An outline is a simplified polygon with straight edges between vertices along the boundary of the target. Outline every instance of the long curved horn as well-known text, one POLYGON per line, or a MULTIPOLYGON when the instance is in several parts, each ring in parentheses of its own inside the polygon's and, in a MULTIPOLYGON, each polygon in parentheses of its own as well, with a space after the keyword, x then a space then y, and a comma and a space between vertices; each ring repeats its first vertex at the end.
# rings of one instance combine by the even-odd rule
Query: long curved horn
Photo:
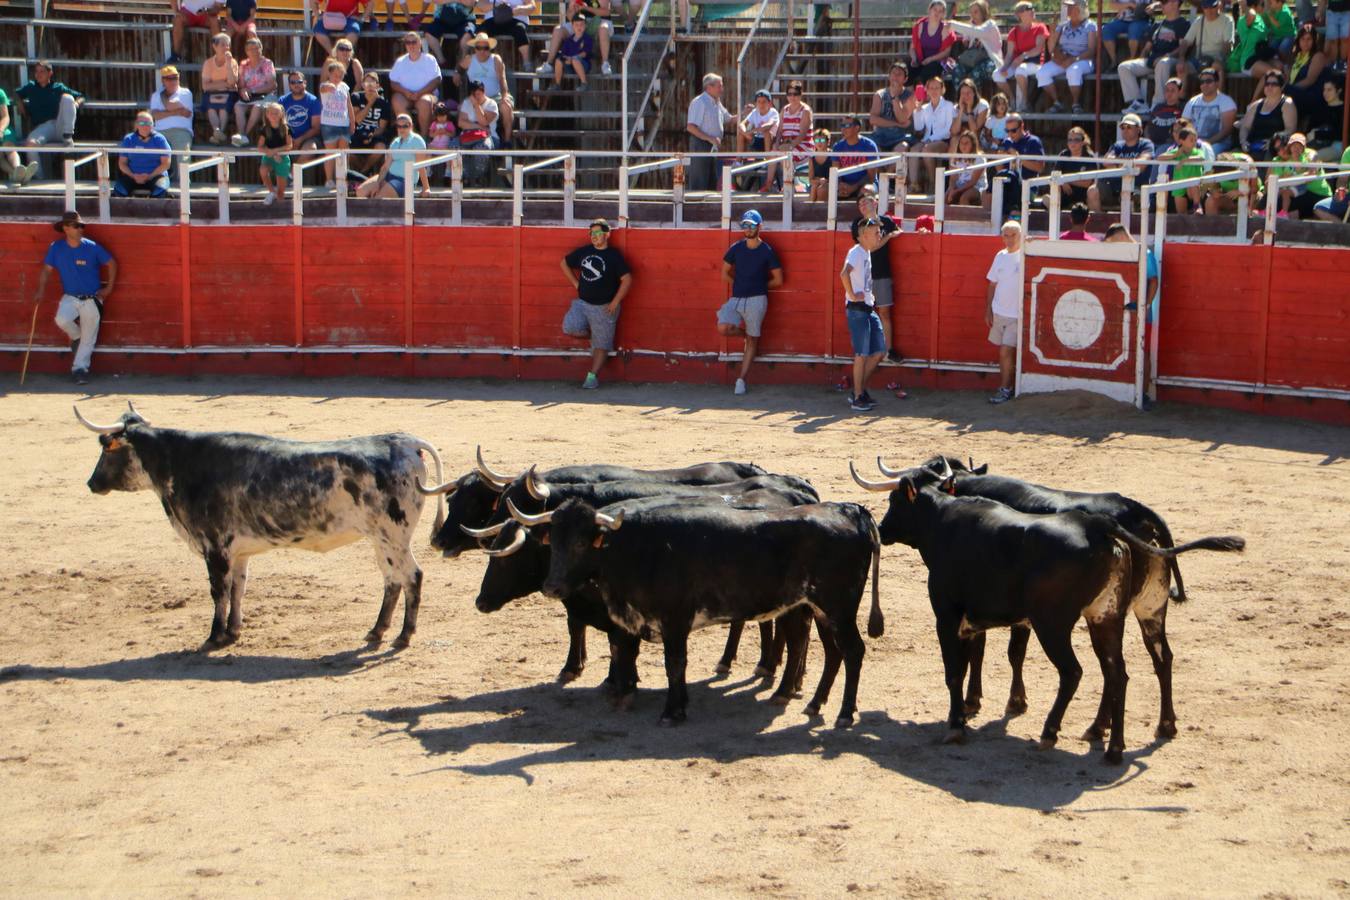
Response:
POLYGON ((484 461, 480 445, 476 449, 476 454, 477 470, 481 477, 491 486, 499 490, 504 488, 512 482, 513 478, 501 475, 492 471, 484 461))
POLYGON ((433 496, 441 494, 452 495, 458 488, 458 480, 451 480, 439 485, 429 487, 424 485, 419 478, 415 483, 418 493, 429 496, 433 496))
POLYGON ((127 403, 129 410, 132 414, 141 419, 146 425, 151 424, 145 418, 136 408, 131 400, 128 400, 127 403))
POLYGON ((461 531, 474 538, 479 539, 496 536, 505 528, 508 523, 507 521, 503 521, 487 528, 477 529, 464 525, 460 525, 461 531))
POLYGON ((897 477, 885 482, 875 482, 869 481, 863 478, 858 474, 852 461, 850 461, 849 466, 850 473, 854 481, 860 486, 870 491, 879 492, 889 492, 898 488, 900 481, 897 477))
POLYGON ((942 471, 938 473, 940 481, 945 481, 955 475, 945 455, 939 458, 942 464, 942 471))
POLYGON ((902 470, 890 468, 884 464, 882 457, 878 456, 876 460, 877 466, 880 471, 889 478, 894 478, 900 475, 902 470))
POLYGON ((532 527, 549 524, 555 511, 549 511, 536 515, 528 515, 520 512, 515 506, 512 500, 507 498, 507 508, 513 519, 525 527, 532 527))
POLYGON ((611 531, 618 530, 622 525, 624 517, 624 511, 622 508, 613 516, 598 512, 597 511, 595 520, 597 525, 604 529, 611 531))
POLYGON ((525 486, 530 495, 536 500, 542 502, 547 500, 551 492, 547 484, 536 480, 536 476, 537 464, 531 466, 526 474, 525 481, 525 486))
POLYGON ((512 541, 505 547, 498 549, 489 549, 484 552, 490 557, 498 558, 510 556, 519 551, 524 544, 527 536, 526 528, 519 528, 514 535, 512 541))
POLYGON ((84 418, 79 411, 77 406, 73 404, 72 408, 79 423, 91 431, 101 434, 110 434, 118 432, 124 429, 124 424, 120 422, 110 425, 101 425, 93 423, 84 418))

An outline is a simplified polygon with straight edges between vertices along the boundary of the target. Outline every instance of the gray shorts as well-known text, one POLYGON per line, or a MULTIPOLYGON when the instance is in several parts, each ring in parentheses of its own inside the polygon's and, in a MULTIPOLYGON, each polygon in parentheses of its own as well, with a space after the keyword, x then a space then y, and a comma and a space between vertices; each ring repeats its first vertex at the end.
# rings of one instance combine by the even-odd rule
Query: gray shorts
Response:
POLYGON ((1018 319, 1014 317, 1008 317, 994 314, 992 326, 988 336, 989 342, 998 346, 1016 347, 1018 336, 1018 319))
POLYGON ((578 298, 573 300, 562 322, 562 329, 566 334, 576 337, 590 337, 591 349, 614 350, 616 328, 621 306, 617 308, 613 317, 608 314, 608 304, 590 304, 578 298))
POLYGON ((761 334, 762 326, 767 310, 767 295, 760 295, 748 297, 732 297, 718 310, 717 323, 741 327, 748 336, 758 338, 761 334))
POLYGON ((892 278, 874 278, 872 286, 875 307, 880 308, 890 307, 894 305, 893 282, 892 278))

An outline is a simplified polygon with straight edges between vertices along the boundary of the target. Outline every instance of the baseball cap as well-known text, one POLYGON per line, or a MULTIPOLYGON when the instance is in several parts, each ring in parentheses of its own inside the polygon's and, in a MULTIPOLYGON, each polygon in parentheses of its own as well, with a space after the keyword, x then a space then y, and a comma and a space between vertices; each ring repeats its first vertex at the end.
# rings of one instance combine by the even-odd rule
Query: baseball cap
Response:
POLYGON ((1202 8, 1213 8, 1219 6, 1219 0, 1201 0, 1200 4, 1202 8))
POLYGON ((761 214, 757 211, 752 209, 745 212, 740 219, 740 226, 751 225, 757 227, 761 226, 763 220, 761 214))
POLYGON ((1297 143, 1306 147, 1308 142, 1306 137, 1303 133, 1295 132, 1289 136, 1285 144, 1292 144, 1297 143))
POLYGON ((772 100, 772 96, 769 91, 764 89, 761 89, 756 91, 754 95, 754 99, 764 98, 765 99, 772 100))
POLYGON ((159 71, 160 76, 177 76, 180 74, 178 70, 175 66, 169 65, 161 68, 159 71))
POLYGON ((849 115, 844 119, 842 127, 846 128, 853 127, 861 127, 861 121, 859 117, 855 115, 849 115))
POLYGON ((1123 116, 1121 120, 1121 126, 1130 125, 1142 128, 1142 119, 1136 114, 1130 113, 1123 116))

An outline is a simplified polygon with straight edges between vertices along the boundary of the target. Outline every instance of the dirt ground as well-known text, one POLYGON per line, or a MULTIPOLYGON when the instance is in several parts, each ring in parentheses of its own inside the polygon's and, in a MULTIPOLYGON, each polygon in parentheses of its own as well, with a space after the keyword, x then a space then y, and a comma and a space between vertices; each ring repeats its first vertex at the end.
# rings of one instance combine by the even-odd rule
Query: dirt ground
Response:
MULTIPOLYGON (((65 380, 38 378, 29 392, 0 396, 7 457, 0 483, 6 526, 0 533, 0 830, 3 895, 602 895, 1299 896, 1350 895, 1350 750, 1347 743, 1350 554, 1347 550, 1350 432, 1333 427, 1166 405, 1147 415, 1081 394, 1028 398, 994 409, 977 393, 922 393, 857 416, 829 389, 757 388, 742 398, 712 387, 614 386, 586 395, 570 385, 530 383, 109 379, 89 398, 72 394, 65 380), (91 419, 113 420, 129 396, 154 424, 194 429, 228 428, 315 439, 403 429, 436 442, 454 473, 469 468, 475 443, 500 470, 599 461, 656 467, 717 459, 742 459, 811 479, 825 497, 883 505, 848 479, 847 459, 909 465, 937 451, 977 458, 1008 474, 1084 490, 1120 490, 1160 510, 1180 540, 1232 532, 1248 538, 1246 555, 1187 554, 1182 566, 1192 601, 1170 611, 1180 737, 1154 742, 1158 688, 1136 627, 1128 628, 1127 763, 1113 768, 1077 737, 1092 719, 1102 678, 1081 626, 1074 640, 1085 675, 1056 750, 1032 749, 1055 689, 1054 673, 1034 641, 1028 657, 1029 714, 1000 718, 1009 679, 1002 633, 991 636, 984 708, 965 747, 940 746, 946 700, 921 561, 909 547, 883 549, 881 590, 887 634, 867 644, 856 727, 833 730, 842 681, 821 720, 765 703, 772 687, 751 676, 756 642, 748 633, 732 675, 712 677, 726 630, 708 627, 691 640, 691 718, 675 730, 656 727, 664 681, 659 650, 647 646, 639 663, 643 689, 631 712, 614 712, 599 691, 609 651, 593 632, 587 672, 566 688, 554 682, 567 648, 562 606, 537 595, 485 616, 471 605, 486 561, 479 553, 444 561, 425 544, 432 515, 424 513, 416 548, 427 576, 418 634, 408 651, 366 650, 361 640, 377 613, 380 575, 364 543, 323 556, 283 551, 253 560, 242 641, 223 653, 196 653, 211 624, 205 567, 175 535, 152 494, 91 495, 84 486, 99 449, 69 413, 73 399, 91 419)), ((808 691, 822 659, 817 644, 809 660, 808 691)))

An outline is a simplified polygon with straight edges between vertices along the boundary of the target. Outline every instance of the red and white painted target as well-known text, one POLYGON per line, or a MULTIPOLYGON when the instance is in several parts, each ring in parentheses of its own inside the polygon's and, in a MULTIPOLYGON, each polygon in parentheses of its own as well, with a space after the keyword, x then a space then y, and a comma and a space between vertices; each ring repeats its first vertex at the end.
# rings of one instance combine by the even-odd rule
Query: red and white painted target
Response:
POLYGON ((1019 394, 1074 389, 1090 390, 1136 405, 1142 401, 1141 335, 1138 315, 1126 307, 1139 297, 1141 246, 1136 243, 1094 243, 1074 241, 1045 240, 1028 242, 1025 249, 1023 312, 1019 341, 1017 390, 1019 394))

